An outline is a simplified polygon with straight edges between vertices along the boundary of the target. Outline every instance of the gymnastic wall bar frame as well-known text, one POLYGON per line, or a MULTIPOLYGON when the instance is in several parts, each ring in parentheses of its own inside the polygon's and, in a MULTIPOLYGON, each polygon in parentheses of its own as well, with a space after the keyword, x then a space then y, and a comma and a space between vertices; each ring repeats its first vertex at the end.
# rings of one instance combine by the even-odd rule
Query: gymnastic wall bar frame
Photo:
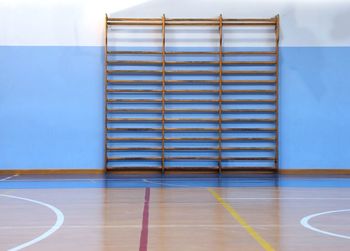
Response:
MULTIPOLYGON (((104 136, 104 165, 106 171, 116 170, 107 166, 110 161, 125 160, 160 160, 160 167, 136 167, 130 169, 139 170, 158 170, 163 173, 167 170, 180 170, 184 171, 192 169, 199 171, 208 171, 208 168, 194 167, 165 167, 165 160, 187 159, 184 157, 166 157, 164 152, 170 150, 174 151, 199 150, 217 151, 218 157, 203 157, 202 159, 217 160, 217 168, 212 170, 221 173, 226 170, 241 171, 267 171, 276 172, 279 168, 279 122, 278 118, 279 110, 279 51, 280 19, 278 14, 272 18, 223 18, 221 14, 218 18, 168 18, 164 15, 160 18, 112 18, 105 15, 104 55, 104 96, 105 102, 104 109, 105 119, 104 136), (160 26, 162 37, 162 51, 116 51, 108 49, 108 33, 109 27, 118 26, 160 26), (219 51, 166 51, 166 26, 217 26, 219 31, 219 51), (275 38, 275 51, 223 51, 223 26, 274 26, 275 38), (166 93, 176 93, 191 92, 191 90, 176 91, 166 90, 166 83, 179 84, 193 83, 218 84, 218 91, 207 91, 193 90, 192 93, 218 93, 218 100, 180 99, 166 99, 166 93), (108 132, 119 131, 161 131, 161 137, 143 138, 137 138, 136 141, 161 141, 161 147, 110 147, 108 142, 133 140, 133 138, 121 138, 108 136, 108 132), (169 131, 209 131, 201 128, 169 128, 165 126, 167 121, 176 122, 199 122, 218 123, 218 128, 210 130, 218 133, 217 137, 198 138, 166 137, 165 133, 169 131), (275 86, 275 90, 251 90, 231 91, 233 93, 274 93, 275 99, 257 99, 226 100, 221 96, 229 91, 223 89, 223 85, 238 85, 258 84, 275 86), (210 112, 218 114, 218 119, 167 119, 164 114, 169 112, 210 112), (229 160, 273 160, 274 167, 255 166, 247 168, 237 166, 223 169, 222 162, 229 160), (138 150, 161 151, 161 157, 109 157, 108 152, 123 150, 138 150), (187 149, 183 147, 165 147, 165 141, 188 141, 186 140, 213 141, 218 141, 218 147, 194 147, 187 149), (160 113, 162 119, 111 119, 108 115, 116 112, 129 112, 160 113), (275 137, 265 137, 222 138, 223 131, 275 131, 275 137), (165 103, 218 103, 218 109, 199 110, 191 109, 167 109, 165 103), (161 93, 161 99, 115 99, 109 98, 108 94, 113 92, 136 93, 161 93), (270 113, 275 115, 275 119, 223 119, 222 115, 227 112, 240 113, 270 113), (274 151, 274 157, 222 157, 222 151, 274 151), (275 143, 274 147, 222 147, 222 141, 270 141, 275 143), (231 71, 223 70, 223 65, 275 65, 275 71, 231 71), (166 55, 218 55, 218 60, 206 61, 166 61, 166 55), (257 103, 264 104, 268 103, 276 105, 274 109, 224 109, 221 105, 225 103, 257 103), (108 105, 112 103, 153 103, 160 104, 160 109, 111 109, 108 105), (255 56, 270 55, 275 57, 274 61, 223 61, 223 55, 248 55, 255 56), (166 70, 166 65, 199 65, 213 65, 218 66, 218 70, 190 71, 172 71, 166 70), (230 129, 222 128, 222 124, 227 122, 248 123, 260 122, 275 124, 274 128, 234 128, 230 129), (140 123, 161 122, 161 128, 111 128, 108 123, 136 122, 140 123), (160 75, 162 80, 119 80, 109 79, 109 75, 122 75, 124 74, 143 74, 160 75), (128 89, 117 91, 109 88, 110 85, 117 85, 121 83, 126 83, 138 85, 161 85, 161 90, 155 91, 128 89), (123 60, 109 60, 109 55, 161 55, 161 61, 123 60), (109 70, 109 65, 161 65, 161 70, 109 70), (276 80, 223 80, 223 75, 236 75, 274 75, 276 80), (166 75, 206 75, 210 74, 218 76, 218 80, 167 80, 166 75)), ((187 157, 192 160, 201 159, 198 157, 187 157)), ((131 168, 121 168, 120 170, 124 171, 131 168)))

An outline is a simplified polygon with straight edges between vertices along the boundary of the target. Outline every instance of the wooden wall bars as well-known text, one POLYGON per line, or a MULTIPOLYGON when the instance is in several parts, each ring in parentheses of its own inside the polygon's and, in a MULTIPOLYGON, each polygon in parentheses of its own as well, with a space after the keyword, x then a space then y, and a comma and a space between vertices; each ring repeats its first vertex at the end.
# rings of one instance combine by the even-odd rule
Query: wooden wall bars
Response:
POLYGON ((111 18, 106 16, 105 55, 105 164, 106 170, 157 170, 161 172, 178 169, 222 172, 227 170, 248 171, 278 171, 278 74, 279 16, 267 19, 224 19, 221 14, 218 18, 166 18, 163 14, 162 18, 111 18))

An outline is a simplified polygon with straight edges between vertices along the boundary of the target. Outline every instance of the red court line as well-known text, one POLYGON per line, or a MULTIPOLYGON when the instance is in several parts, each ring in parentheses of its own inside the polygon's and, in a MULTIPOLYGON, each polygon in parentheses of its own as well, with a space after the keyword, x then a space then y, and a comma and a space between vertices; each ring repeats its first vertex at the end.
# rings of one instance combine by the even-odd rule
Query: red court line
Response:
POLYGON ((148 239, 148 233, 149 215, 149 208, 150 192, 150 188, 146 188, 145 191, 145 197, 144 206, 142 223, 142 227, 140 239, 140 244, 139 251, 147 251, 148 239))

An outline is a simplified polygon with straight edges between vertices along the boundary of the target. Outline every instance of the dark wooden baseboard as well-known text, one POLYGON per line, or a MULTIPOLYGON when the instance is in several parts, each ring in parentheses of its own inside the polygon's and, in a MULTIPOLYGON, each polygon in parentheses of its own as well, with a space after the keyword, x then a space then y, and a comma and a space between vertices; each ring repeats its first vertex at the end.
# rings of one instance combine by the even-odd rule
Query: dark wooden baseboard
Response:
POLYGON ((14 170, 8 169, 10 170, 0 170, 0 174, 4 175, 5 174, 11 175, 18 174, 28 174, 26 175, 35 174, 104 174, 106 170, 102 169, 30 169, 26 170, 20 169, 12 169, 14 170))
POLYGON ((279 174, 294 175, 349 175, 350 173, 350 168, 348 169, 283 169, 279 170, 279 174))

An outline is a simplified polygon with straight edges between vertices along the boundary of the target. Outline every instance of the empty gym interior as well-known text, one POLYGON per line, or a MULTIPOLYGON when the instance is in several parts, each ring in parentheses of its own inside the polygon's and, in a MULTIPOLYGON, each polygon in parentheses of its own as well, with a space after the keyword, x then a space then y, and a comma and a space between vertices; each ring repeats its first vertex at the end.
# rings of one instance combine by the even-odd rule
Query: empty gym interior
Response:
POLYGON ((0 250, 26 250, 209 251, 307 251, 350 250, 350 76, 350 2, 342 0, 128 0, 1 0, 0 8, 0 250))

